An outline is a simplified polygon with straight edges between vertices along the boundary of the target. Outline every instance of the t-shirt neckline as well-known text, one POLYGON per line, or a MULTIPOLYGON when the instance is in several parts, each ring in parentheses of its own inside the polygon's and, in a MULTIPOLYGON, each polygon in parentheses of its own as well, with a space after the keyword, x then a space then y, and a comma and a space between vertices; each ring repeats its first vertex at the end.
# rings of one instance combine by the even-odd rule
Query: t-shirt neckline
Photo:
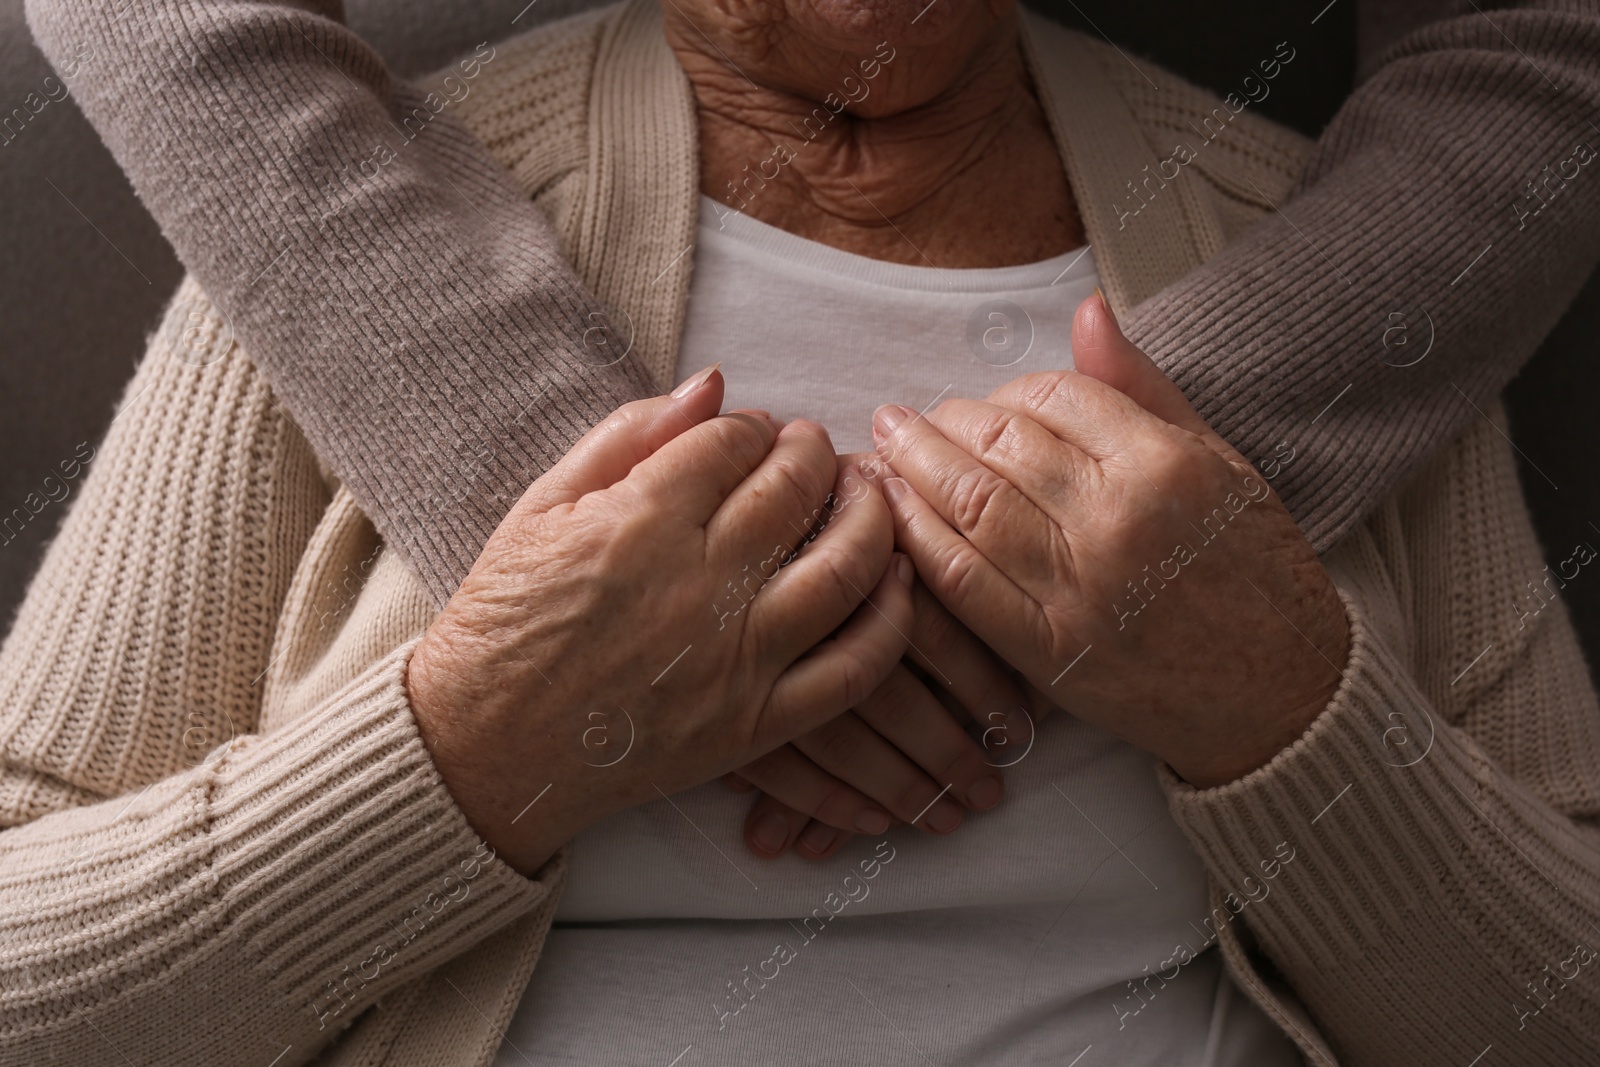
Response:
POLYGON ((959 294, 1043 289, 1066 284, 1094 275, 1097 269, 1088 245, 1033 263, 993 268, 940 268, 889 262, 847 252, 767 224, 701 194, 699 224, 701 229, 793 266, 813 270, 826 275, 893 289, 959 294))

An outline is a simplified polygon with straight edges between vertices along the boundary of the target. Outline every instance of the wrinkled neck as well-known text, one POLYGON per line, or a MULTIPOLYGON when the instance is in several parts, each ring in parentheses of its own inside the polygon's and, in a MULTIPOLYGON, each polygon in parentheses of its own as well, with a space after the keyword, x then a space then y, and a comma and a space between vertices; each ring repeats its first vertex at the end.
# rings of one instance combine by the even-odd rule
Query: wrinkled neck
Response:
POLYGON ((700 191, 724 205, 781 228, 856 253, 905 263, 944 266, 996 266, 1045 258, 1081 244, 1081 233, 1056 150, 1024 61, 1015 11, 982 25, 958 62, 932 48, 863 40, 859 48, 828 51, 771 38, 740 52, 740 36, 668 18, 668 37, 695 90, 701 148, 700 191))

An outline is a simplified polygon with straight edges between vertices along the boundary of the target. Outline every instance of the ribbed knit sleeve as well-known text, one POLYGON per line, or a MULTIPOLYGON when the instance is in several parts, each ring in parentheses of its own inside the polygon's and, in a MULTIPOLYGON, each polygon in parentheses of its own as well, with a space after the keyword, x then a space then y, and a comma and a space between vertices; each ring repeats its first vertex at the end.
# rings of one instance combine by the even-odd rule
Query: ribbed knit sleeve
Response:
MULTIPOLYGON (((415 567, 441 603, 454 591, 497 524, 524 489, 591 425, 620 404, 656 391, 632 358, 613 364, 596 325, 607 320, 557 251, 551 227, 439 95, 431 96, 392 78, 374 52, 340 24, 337 0, 121 0, 111 5, 45 0, 28 6, 29 23, 45 53, 69 79, 71 90, 187 267, 217 302, 321 455, 344 480, 385 538, 415 567)), ((492 47, 474 57, 474 72, 493 59, 492 47)))
MULTIPOLYGON (((410 137, 421 94, 391 79, 374 53, 334 21, 337 5, 246 0, 120 0, 108 8, 72 0, 28 0, 29 23, 55 65, 77 69, 72 90, 186 264, 221 304, 307 434, 379 527, 443 601, 453 590, 512 501, 584 428, 617 404, 654 389, 631 357, 612 367, 588 367, 583 337, 597 338, 592 303, 554 251, 548 225, 446 108, 410 137)), ((1600 256, 1600 183, 1586 169, 1539 218, 1517 225, 1525 183, 1568 157, 1600 111, 1600 15, 1589 2, 1501 3, 1414 34, 1350 100, 1322 139, 1301 193, 1247 238, 1127 315, 1126 331, 1152 353, 1222 433, 1257 461, 1291 444, 1298 458, 1275 484, 1319 550, 1330 546, 1473 412, 1453 384, 1482 405, 1527 359, 1600 256), (1393 347, 1392 313, 1407 325, 1411 348, 1393 347), (1432 335, 1432 353, 1418 366, 1394 368, 1422 347, 1432 335)))
POLYGON ((405 642, 316 706, 290 709, 281 728, 259 734, 260 691, 292 574, 331 498, 313 455, 256 370, 227 339, 220 317, 190 281, 179 290, 105 440, 69 481, 68 513, 0 654, 0 983, 0 1064, 299 1064, 308 1060, 368 1005, 521 916, 553 910, 560 860, 530 881, 500 862, 473 832, 435 770, 409 709, 403 673, 414 642, 405 642))
MULTIPOLYGON (((1124 315, 1124 331, 1156 359, 1219 433, 1257 463, 1292 446, 1296 459, 1273 484, 1318 550, 1330 548, 1434 450, 1466 425, 1494 397, 1539 345, 1600 259, 1600 7, 1590 0, 1460 5, 1467 14, 1430 25, 1402 40, 1343 106, 1316 146, 1297 191, 1275 214, 1192 273, 1124 315)), ((1136 98, 1154 94, 1130 72, 1123 90, 1136 98)))
MULTIPOLYGON (((1227 952, 1246 926, 1342 1064, 1364 1067, 1462 1067, 1494 1048, 1482 1062, 1553 1064, 1592 1063, 1600 1038, 1600 712, 1575 636, 1559 600, 1540 606, 1522 583, 1541 577, 1540 554, 1518 494, 1510 450, 1485 422, 1456 451, 1455 469, 1431 482, 1450 490, 1426 494, 1403 519, 1354 534, 1332 562, 1351 624, 1352 650, 1338 694, 1302 738, 1261 769, 1227 786, 1199 792, 1163 771, 1175 816, 1230 901, 1212 913, 1227 952)), ((1246 973, 1244 983, 1259 992, 1263 974, 1246 973)))

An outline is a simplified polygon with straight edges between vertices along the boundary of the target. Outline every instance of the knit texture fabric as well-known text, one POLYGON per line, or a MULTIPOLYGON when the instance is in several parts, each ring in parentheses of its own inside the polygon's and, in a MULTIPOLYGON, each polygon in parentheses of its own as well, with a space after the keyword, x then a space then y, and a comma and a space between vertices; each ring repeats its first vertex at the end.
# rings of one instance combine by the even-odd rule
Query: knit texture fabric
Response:
MULTIPOLYGON (((123 1062, 187 1065, 487 1065, 537 960, 561 884, 563 857, 528 881, 485 854, 430 763, 403 693, 405 658, 436 612, 431 592, 380 536, 351 490, 320 474, 318 457, 192 279, 171 305, 0 656, 0 909, 0 1064, 123 1062)), ((1568 969, 1593 964, 1600 893, 1600 712, 1563 607, 1527 596, 1544 573, 1497 403, 1326 556, 1350 612, 1354 646, 1338 695, 1297 744, 1240 782, 1201 792, 1167 777, 1175 817, 1208 867, 1217 908, 1207 923, 1238 980, 1317 1064, 1462 1065, 1492 1046, 1515 1063, 1578 1063, 1600 1043, 1600 993, 1568 969)), ((638 126, 680 113, 650 7, 640 4, 584 18, 517 45, 477 120, 495 144, 531 145, 565 123, 611 145, 638 126), (634 108, 589 108, 580 92, 549 108, 494 108, 488 101, 564 81, 632 85, 634 108)), ((654 188, 693 189, 693 173, 587 175, 591 155, 559 146, 566 168, 525 169, 515 150, 501 156, 566 239, 598 226, 618 259, 635 262, 671 234, 596 222, 595 195, 630 219, 654 188)), ((1291 182, 1296 139, 1259 122, 1236 128, 1249 149, 1215 163, 1193 187, 1183 232, 1163 227, 1175 273, 1213 229, 1225 239, 1291 182), (1248 175, 1265 195, 1255 207, 1226 193, 1248 175)), ((1115 51, 1046 26, 1028 26, 1032 54, 1110 72, 1115 51)), ((641 320, 660 308, 645 282, 615 289, 641 320)), ((1111 237, 1096 258, 1125 283, 1139 275, 1111 237)), ((1080 122, 1054 97, 1046 104, 1068 128, 1080 122)), ((602 267, 592 262, 584 283, 603 290, 602 267)))
MULTIPOLYGON (((434 97, 392 79, 374 53, 339 24, 335 0, 120 0, 108 8, 65 0, 28 0, 29 24, 52 62, 79 70, 72 90, 187 266, 222 308, 313 444, 441 602, 452 593, 511 502, 590 425, 618 405, 665 385, 628 349, 634 326, 603 311, 557 254, 547 223, 460 122, 456 105, 498 61, 489 48, 434 97)), ((1548 178, 1600 115, 1600 14, 1589 1, 1474 4, 1402 41, 1338 114, 1294 191, 1252 233, 1176 282, 1108 289, 1127 329, 1246 456, 1260 461, 1292 435, 1298 458, 1279 490, 1316 547, 1329 548, 1441 442, 1470 422, 1534 350, 1600 257, 1600 180, 1548 178), (1549 202, 1551 208, 1528 220, 1512 208, 1549 202), (1432 353, 1417 366, 1395 367, 1428 345, 1432 353)), ((1115 199, 1079 199, 1086 217, 1112 218, 1115 204, 1152 202, 1128 228, 1153 227, 1183 183, 1144 183, 1178 140, 1198 145, 1207 116, 1174 104, 1173 80, 1119 55, 1121 91, 1135 112, 1167 124, 1132 168, 1110 176, 1115 199)), ((519 155, 531 169, 564 167, 570 160, 531 141, 519 155)), ((650 276, 687 277, 682 245, 651 261, 650 276)), ((620 155, 694 152, 689 142, 617 147, 620 155)), ((642 135, 653 140, 682 132, 668 115, 642 135)), ((679 190, 663 190, 659 211, 679 212, 679 190)), ((581 232, 569 255, 602 248, 581 232)), ((1226 132, 1200 154, 1230 151, 1226 132)), ((1148 282, 1155 262, 1128 267, 1148 282)), ((629 224, 660 223, 655 210, 629 224)))
POLYGON ((176 296, 0 653, 0 914, 0 1064, 93 1063, 301 1063, 384 994, 410 988, 492 932, 522 920, 544 929, 555 909, 564 856, 531 881, 494 858, 454 804, 419 735, 403 685, 406 661, 433 604, 403 564, 374 568, 375 535, 347 494, 325 483, 314 455, 257 370, 220 333, 222 319, 191 281, 176 296), (374 626, 355 615, 357 590, 382 588, 388 570, 403 576, 405 593, 374 626), (304 561, 336 561, 324 572, 304 561))
MULTIPOLYGON (((77 96, 188 268, 217 296, 223 329, 262 352, 281 396, 310 440, 422 574, 441 603, 453 592, 499 521, 527 486, 604 414, 655 389, 636 361, 614 362, 603 338, 603 312, 560 255, 546 220, 444 102, 390 77, 377 54, 341 25, 338 0, 287 5, 248 2, 136 3, 107 8, 71 3, 32 10, 30 26, 55 63, 74 67, 77 96)), ((472 92, 478 69, 494 69, 494 50, 488 47, 457 72, 453 95, 472 92)))

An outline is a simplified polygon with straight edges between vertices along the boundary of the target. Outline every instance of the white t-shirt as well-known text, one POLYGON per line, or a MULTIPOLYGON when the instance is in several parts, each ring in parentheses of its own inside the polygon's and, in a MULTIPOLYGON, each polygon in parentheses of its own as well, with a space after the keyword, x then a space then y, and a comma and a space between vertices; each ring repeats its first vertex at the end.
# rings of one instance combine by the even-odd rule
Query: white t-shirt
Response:
POLYGON ((946 270, 874 260, 794 236, 703 197, 695 267, 678 370, 679 379, 720 360, 727 383, 727 407, 762 407, 781 418, 805 417, 826 425, 840 453, 871 450, 871 414, 877 406, 894 401, 921 411, 948 397, 982 398, 1007 381, 1034 371, 1071 368, 1071 321, 1077 305, 1091 294, 1097 280, 1092 252, 1085 247, 1041 263, 993 269, 946 270))
MULTIPOLYGON (((1024 757, 1007 756, 1005 802, 944 838, 902 828, 878 838, 856 838, 830 861, 756 860, 741 845, 749 799, 715 782, 611 817, 579 837, 554 929, 494 1064, 594 1064, 666 1067, 827 1064, 1287 1067, 1300 1061, 1289 1042, 1227 979, 1214 945, 1204 869, 1169 816, 1150 756, 1062 713, 1043 723, 1024 757)), ((946 396, 982 397, 1016 374, 1071 366, 1070 318, 1096 282, 1088 248, 1037 264, 989 270, 945 270, 885 263, 841 252, 733 213, 704 199, 678 379, 721 359, 730 404, 820 420, 840 450, 869 449, 871 410, 891 400, 921 409, 946 396)))

